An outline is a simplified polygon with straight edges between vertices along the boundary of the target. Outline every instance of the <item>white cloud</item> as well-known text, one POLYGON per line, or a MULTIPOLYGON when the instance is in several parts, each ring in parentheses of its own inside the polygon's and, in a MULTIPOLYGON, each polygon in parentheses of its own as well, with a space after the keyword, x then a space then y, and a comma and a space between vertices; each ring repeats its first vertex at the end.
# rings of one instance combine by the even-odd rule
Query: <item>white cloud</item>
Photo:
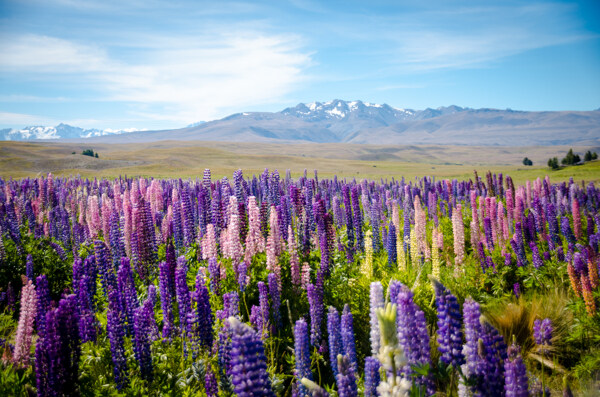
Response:
POLYGON ((115 56, 109 56, 105 49, 53 37, 26 34, 0 42, 0 53, 5 54, 0 61, 0 73, 28 73, 32 76, 44 74, 66 77, 72 76, 75 83, 94 87, 101 95, 100 100, 115 100, 131 104, 134 114, 155 120, 168 120, 178 123, 187 123, 200 120, 208 120, 225 115, 228 110, 251 105, 272 103, 279 100, 302 82, 304 69, 310 65, 311 55, 300 51, 300 38, 293 36, 276 36, 250 32, 236 32, 202 37, 175 37, 154 41, 155 45, 142 50, 136 61, 119 59, 115 56))
POLYGON ((53 125, 57 121, 45 116, 26 114, 19 113, 5 112, 0 111, 0 125, 4 125, 8 127, 22 126, 41 125, 53 125))

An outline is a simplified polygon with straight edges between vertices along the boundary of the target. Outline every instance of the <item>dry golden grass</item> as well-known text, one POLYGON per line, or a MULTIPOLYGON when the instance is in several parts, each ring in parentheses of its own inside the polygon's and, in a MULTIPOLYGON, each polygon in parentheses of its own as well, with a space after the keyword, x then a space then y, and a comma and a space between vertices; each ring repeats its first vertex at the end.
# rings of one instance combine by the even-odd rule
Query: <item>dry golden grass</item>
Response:
MULTIPOLYGON (((565 153, 568 147, 479 147, 428 145, 420 146, 397 146, 334 144, 276 144, 162 141, 161 142, 126 144, 71 143, 57 142, 43 143, 21 142, 0 142, 0 176, 18 178, 48 173, 62 176, 75 175, 113 178, 121 175, 163 178, 199 178, 205 168, 210 168, 214 177, 230 177, 236 169, 243 169, 246 176, 262 173, 265 168, 278 169, 282 174, 289 169, 294 177, 300 176, 306 168, 311 176, 316 168, 320 177, 332 177, 364 179, 411 179, 424 176, 465 179, 472 178, 474 168, 483 177, 488 170, 511 175, 517 183, 544 176, 549 172, 552 181, 562 181, 574 176, 575 180, 600 181, 600 162, 551 172, 545 165, 547 158, 565 153), (99 159, 81 155, 81 150, 90 148, 99 153, 99 159), (520 162, 525 155, 533 160, 536 167, 525 167, 520 162)), ((588 148, 573 148, 580 151, 588 148)))

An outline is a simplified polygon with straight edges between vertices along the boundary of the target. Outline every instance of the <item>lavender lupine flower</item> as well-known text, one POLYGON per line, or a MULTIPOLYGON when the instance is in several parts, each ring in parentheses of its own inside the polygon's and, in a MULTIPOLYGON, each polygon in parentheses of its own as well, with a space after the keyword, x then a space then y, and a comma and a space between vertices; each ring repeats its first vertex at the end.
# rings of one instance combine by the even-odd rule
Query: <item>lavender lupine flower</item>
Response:
POLYGON ((328 338, 329 348, 330 362, 334 376, 337 376, 338 371, 337 364, 337 356, 343 352, 343 348, 341 332, 341 328, 340 317, 337 311, 334 307, 330 306, 328 311, 327 324, 328 338))
POLYGON ((116 291, 111 291, 109 302, 109 307, 107 313, 107 332, 110 343, 111 354, 113 363, 113 371, 118 391, 121 390, 128 385, 127 362, 125 355, 124 343, 125 331, 123 325, 123 321, 117 304, 118 300, 116 291))
POLYGON ((476 373, 477 377, 477 381, 475 388, 481 395, 490 396, 503 396, 504 376, 504 367, 503 363, 507 358, 507 348, 503 338, 496 329, 486 322, 482 323, 482 334, 479 340, 478 353, 481 359, 478 364, 476 373))
POLYGON ((470 297, 465 300, 463 307, 463 315, 465 338, 466 342, 464 346, 463 351, 466 360, 467 368, 466 375, 475 374, 477 366, 480 360, 478 353, 478 341, 482 333, 482 327, 480 321, 481 312, 479 304, 470 297))
POLYGON ((308 335, 308 325, 302 318, 296 322, 294 329, 294 333, 295 347, 294 351, 295 357, 295 376, 297 381, 297 385, 299 396, 305 396, 310 395, 306 389, 301 383, 302 378, 313 379, 312 373, 310 369, 311 360, 310 355, 308 335))
POLYGON ((105 243, 100 240, 94 240, 94 246, 96 263, 101 277, 103 289, 106 299, 112 290, 117 290, 117 281, 108 250, 105 243))
POLYGON ((37 297, 35 287, 32 281, 24 277, 24 285, 21 294, 21 303, 19 320, 15 340, 15 344, 13 356, 13 362, 18 366, 27 367, 29 362, 33 331, 34 321, 36 317, 37 305, 37 297))
POLYGON ((323 300, 322 287, 317 282, 317 285, 309 284, 307 288, 307 295, 310 309, 311 327, 311 345, 316 346, 320 343, 321 337, 321 326, 323 314, 323 300))
POLYGON ((514 283, 513 286, 513 291, 517 300, 520 297, 521 293, 521 288, 519 283, 514 283))
POLYGON ((239 287, 241 292, 244 292, 246 287, 248 283, 249 278, 247 274, 247 265, 246 261, 242 261, 237 267, 237 279, 239 287))
POLYGON ((462 316, 458 302, 456 297, 437 280, 432 279, 435 288, 438 317, 437 326, 438 324, 438 339, 439 349, 441 353, 441 361, 447 364, 452 364, 456 369, 464 363, 464 357, 462 353, 462 316))
POLYGON ((80 347, 76 301, 76 295, 69 295, 60 300, 57 308, 46 312, 46 331, 43 336, 39 338, 36 344, 35 361, 36 382, 38 395, 58 396, 63 395, 78 395, 78 386, 80 347))
POLYGON ((200 345, 209 348, 212 346, 213 340, 213 318, 210 303, 209 293, 204 281, 203 275, 198 274, 196 278, 196 291, 195 293, 197 305, 197 324, 199 340, 200 345))
POLYGON ((378 396, 377 387, 381 380, 379 370, 381 365, 378 359, 374 357, 366 357, 365 361, 364 378, 364 397, 374 397, 378 396))
POLYGON ((248 326, 242 323, 233 316, 228 319, 231 329, 231 371, 232 381, 235 392, 238 396, 250 397, 257 396, 274 397, 267 371, 266 360, 264 353, 264 347, 261 339, 257 333, 248 326))
POLYGON ((386 248, 388 253, 388 266, 395 266, 397 260, 396 233, 396 229, 393 223, 390 221, 389 225, 389 229, 386 248))
POLYGON ((370 332, 371 350, 373 355, 377 355, 379 353, 380 345, 380 338, 381 338, 379 326, 379 321, 377 315, 377 311, 379 308, 383 308, 384 304, 383 288, 381 282, 372 282, 370 286, 370 332))
POLYGON ((173 308, 172 304, 173 294, 176 291, 171 291, 169 280, 169 273, 170 267, 167 262, 161 262, 159 265, 159 288, 161 300, 161 307, 163 315, 163 322, 162 337, 169 340, 173 331, 173 308))
MULTIPOLYGON (((412 291, 403 285, 397 297, 398 311, 398 316, 397 320, 398 328, 398 340, 408 360, 408 364, 404 369, 404 373, 407 375, 411 374, 411 365, 425 365, 430 363, 430 353, 429 336, 426 322, 423 311, 414 303, 412 291)), ((428 377, 420 376, 416 380, 417 384, 426 387, 429 391, 433 386, 431 381, 428 377)))
POLYGON ((281 303, 280 296, 279 286, 277 282, 276 275, 273 273, 268 273, 268 281, 269 293, 271 297, 272 306, 271 308, 272 312, 272 316, 274 324, 277 328, 281 327, 281 320, 280 307, 281 303))
POLYGON ((541 256, 540 258, 539 250, 535 242, 531 241, 529 244, 532 251, 532 261, 535 268, 538 269, 542 267, 543 263, 541 256))
MULTIPOLYGON (((33 256, 30 254, 27 255, 26 266, 26 275, 29 280, 34 280, 34 271, 33 256)), ((1 241, 1 237, 0 239, 1 241)))
POLYGON ((356 245, 359 250, 363 250, 363 244, 362 221, 362 214, 359 201, 358 189, 357 186, 352 186, 351 191, 351 196, 353 216, 353 225, 356 225, 355 229, 356 235, 356 239, 357 243, 356 245))
POLYGON ((232 291, 223 295, 223 306, 224 306, 223 310, 219 310, 217 313, 217 318, 224 320, 228 317, 235 316, 239 316, 239 297, 236 291, 232 291))
POLYGON ((543 353, 547 352, 547 346, 553 345, 551 341, 552 337, 553 329, 551 320, 548 317, 543 320, 537 319, 534 321, 533 332, 534 338, 537 345, 540 346, 543 353))
POLYGON ((260 335, 265 339, 268 335, 270 323, 269 307, 268 292, 267 285, 262 281, 258 283, 259 297, 259 301, 260 313, 262 329, 259 329, 260 335))
POLYGON ((98 322, 95 315, 93 297, 88 292, 88 287, 89 281, 87 280, 88 276, 84 274, 79 281, 80 287, 76 290, 76 295, 78 299, 79 319, 79 326, 81 342, 84 343, 90 341, 95 342, 96 340, 98 329, 98 322))
POLYGON ((520 352, 520 347, 513 343, 508 349, 508 360, 504 363, 505 373, 505 392, 507 397, 525 397, 529 396, 528 385, 527 371, 522 359, 520 352))
MULTIPOLYGON (((346 304, 344 307, 341 318, 341 333, 342 343, 344 355, 348 357, 350 365, 351 365, 353 372, 357 372, 358 366, 356 355, 356 349, 354 336, 353 321, 353 317, 348 305, 346 304)), ((339 373, 339 367, 338 370, 339 373)))
POLYGON ((356 381, 355 371, 351 362, 347 355, 343 355, 339 354, 337 358, 338 362, 338 373, 336 377, 337 384, 338 388, 338 395, 341 397, 356 397, 358 393, 356 381))

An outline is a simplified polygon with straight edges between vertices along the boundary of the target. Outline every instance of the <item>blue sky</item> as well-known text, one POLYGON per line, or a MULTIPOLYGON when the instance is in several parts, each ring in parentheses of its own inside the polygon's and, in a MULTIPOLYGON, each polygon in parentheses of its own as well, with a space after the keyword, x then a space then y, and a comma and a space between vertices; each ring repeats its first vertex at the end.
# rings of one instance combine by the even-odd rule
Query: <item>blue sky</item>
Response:
POLYGON ((337 98, 389 104, 394 107, 418 109, 450 105, 537 110, 590 110, 600 108, 600 2, 454 1, 268 1, 50 0, 0 0, 0 128, 67 123, 83 127, 159 129, 184 126, 195 121, 217 119, 238 111, 277 111, 300 102, 325 101, 337 98))

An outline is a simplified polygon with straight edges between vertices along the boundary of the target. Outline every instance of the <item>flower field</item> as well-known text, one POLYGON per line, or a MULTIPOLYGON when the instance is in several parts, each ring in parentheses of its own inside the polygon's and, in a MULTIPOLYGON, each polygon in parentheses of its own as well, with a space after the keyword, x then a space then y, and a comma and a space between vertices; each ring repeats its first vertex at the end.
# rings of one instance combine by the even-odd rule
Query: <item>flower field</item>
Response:
POLYGON ((600 189, 592 183, 552 183, 548 177, 516 186, 511 178, 497 173, 461 181, 428 178, 372 181, 301 176, 297 180, 274 171, 247 178, 239 169, 231 179, 213 180, 207 169, 201 179, 95 179, 44 177, 0 181, 0 395, 61 396, 65 395, 350 396, 506 396, 595 394, 600 380, 599 248, 600 236, 600 189))

